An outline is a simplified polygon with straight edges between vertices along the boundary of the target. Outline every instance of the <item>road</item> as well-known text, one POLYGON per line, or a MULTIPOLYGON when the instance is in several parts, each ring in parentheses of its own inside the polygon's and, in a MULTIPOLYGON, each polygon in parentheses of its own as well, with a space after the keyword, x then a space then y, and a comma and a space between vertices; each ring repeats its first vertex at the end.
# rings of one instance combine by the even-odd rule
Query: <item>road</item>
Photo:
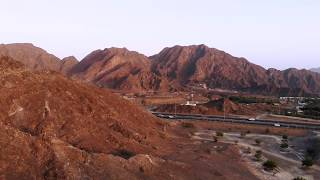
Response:
POLYGON ((217 116, 209 115, 189 114, 179 114, 167 113, 157 112, 153 112, 151 113, 160 118, 170 119, 175 120, 173 119, 180 120, 202 120, 220 122, 236 123, 243 124, 248 124, 266 126, 270 126, 274 127, 276 123, 277 124, 281 126, 278 127, 283 128, 294 128, 305 129, 316 130, 320 130, 320 124, 303 122, 295 122, 285 121, 287 122, 282 121, 270 120, 256 119, 253 121, 244 118, 230 117, 217 116))

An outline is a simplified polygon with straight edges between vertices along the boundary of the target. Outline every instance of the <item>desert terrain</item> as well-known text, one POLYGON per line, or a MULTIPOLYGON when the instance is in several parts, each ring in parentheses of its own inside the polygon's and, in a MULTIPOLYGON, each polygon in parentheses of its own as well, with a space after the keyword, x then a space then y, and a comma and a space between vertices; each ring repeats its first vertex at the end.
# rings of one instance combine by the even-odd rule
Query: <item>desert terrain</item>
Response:
MULTIPOLYGON (((267 96, 261 88, 268 73, 263 68, 253 65, 243 59, 238 59, 221 51, 204 46, 172 47, 157 55, 150 57, 122 48, 114 48, 94 51, 80 62, 72 56, 61 60, 41 49, 29 44, 0 45, 1 58, 0 63, 0 104, 0 125, 2 130, 0 140, 0 179, 175 179, 292 179, 296 177, 304 177, 308 179, 319 179, 319 161, 318 153, 310 154, 309 144, 313 144, 311 148, 318 148, 317 142, 320 123, 316 109, 318 101, 309 97, 291 98, 280 98, 281 85, 268 85, 272 93, 267 96), (210 83, 205 82, 209 78, 200 73, 213 60, 218 61, 221 77, 229 77, 229 71, 222 71, 225 65, 223 59, 232 64, 240 62, 252 71, 261 72, 255 80, 243 75, 244 80, 234 88, 228 83, 219 85, 217 80, 210 83), (250 87, 253 80, 258 81, 259 87, 251 87, 254 91, 249 91, 241 86, 250 87), (267 169, 263 164, 268 160, 275 164, 275 168, 267 169), (312 155, 312 165, 303 165, 304 160, 312 155), (254 157, 257 151, 262 151, 258 162, 254 157), (193 72, 186 71, 192 66, 196 68, 193 72), (280 139, 289 136, 286 140, 280 139)), ((312 89, 305 88, 298 91, 286 89, 286 94, 305 95, 313 95, 317 86, 312 89)), ((232 81, 237 81, 239 77, 233 77, 232 81)), ((316 80, 319 75, 311 74, 316 80)), ((213 73, 208 68, 208 74, 213 73)), ((283 72, 277 71, 279 76, 283 72)))

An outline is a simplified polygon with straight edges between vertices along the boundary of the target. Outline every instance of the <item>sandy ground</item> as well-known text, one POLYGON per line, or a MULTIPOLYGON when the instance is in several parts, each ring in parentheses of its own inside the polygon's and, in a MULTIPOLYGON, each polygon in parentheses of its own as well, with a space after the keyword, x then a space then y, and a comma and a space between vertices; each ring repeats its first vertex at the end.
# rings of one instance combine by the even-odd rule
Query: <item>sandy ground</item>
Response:
MULTIPOLYGON (((251 172, 261 179, 272 180, 289 180, 299 176, 305 178, 309 180, 315 180, 320 178, 320 167, 316 165, 308 170, 303 170, 301 167, 301 161, 299 161, 297 157, 295 158, 286 154, 284 154, 279 151, 274 147, 278 147, 281 142, 281 137, 274 135, 252 134, 248 134, 244 137, 241 137, 239 133, 224 133, 224 136, 218 141, 230 144, 236 144, 239 149, 241 155, 244 162, 246 162, 251 172), (271 159, 277 162, 278 166, 277 170, 274 172, 268 172, 264 171, 262 167, 261 162, 256 161, 254 157, 254 152, 257 150, 261 150, 263 154, 262 162, 268 159, 271 159), (267 141, 258 146, 253 141, 257 138, 267 141), (249 153, 247 152, 248 147, 253 152, 249 153)), ((216 131, 205 130, 194 133, 193 138, 202 140, 213 141, 212 136, 215 136, 216 131)), ((292 148, 291 151, 295 151, 292 148)))
POLYGON ((231 144, 220 142, 216 142, 192 138, 193 131, 198 130, 196 127, 187 128, 182 126, 180 122, 171 122, 166 131, 171 131, 174 137, 169 137, 172 141, 169 149, 167 150, 161 149, 160 157, 167 161, 176 162, 187 165, 184 169, 191 179, 199 179, 203 180, 212 179, 222 179, 242 180, 258 179, 249 169, 246 163, 242 161, 240 152, 237 147, 231 144))

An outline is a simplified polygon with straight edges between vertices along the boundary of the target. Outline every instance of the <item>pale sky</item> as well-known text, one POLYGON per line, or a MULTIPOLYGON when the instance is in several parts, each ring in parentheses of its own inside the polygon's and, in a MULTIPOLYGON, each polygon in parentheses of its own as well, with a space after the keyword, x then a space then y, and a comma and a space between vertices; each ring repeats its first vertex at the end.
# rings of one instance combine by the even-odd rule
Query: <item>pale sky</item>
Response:
POLYGON ((245 57, 250 61, 268 68, 273 67, 281 69, 292 67, 303 68, 320 67, 320 0, 314 0, 185 0, 44 0, 0 0, 1 7, 0 14, 0 43, 30 42, 61 58, 74 54, 79 60, 92 51, 109 47, 126 47, 150 56, 157 53, 165 47, 177 45, 205 44, 211 47, 218 48, 238 57, 245 57))

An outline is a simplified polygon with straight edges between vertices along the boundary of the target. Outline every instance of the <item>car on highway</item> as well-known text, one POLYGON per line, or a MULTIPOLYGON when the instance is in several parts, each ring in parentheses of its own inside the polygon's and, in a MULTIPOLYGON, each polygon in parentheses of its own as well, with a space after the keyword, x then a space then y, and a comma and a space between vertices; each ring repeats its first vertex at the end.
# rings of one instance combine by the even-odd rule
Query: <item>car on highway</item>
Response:
POLYGON ((175 117, 171 115, 167 116, 171 119, 173 119, 175 117))
POLYGON ((253 118, 250 118, 247 120, 251 121, 255 121, 257 119, 253 118))
POLYGON ((278 123, 275 123, 274 125, 275 127, 279 127, 282 126, 278 123))

